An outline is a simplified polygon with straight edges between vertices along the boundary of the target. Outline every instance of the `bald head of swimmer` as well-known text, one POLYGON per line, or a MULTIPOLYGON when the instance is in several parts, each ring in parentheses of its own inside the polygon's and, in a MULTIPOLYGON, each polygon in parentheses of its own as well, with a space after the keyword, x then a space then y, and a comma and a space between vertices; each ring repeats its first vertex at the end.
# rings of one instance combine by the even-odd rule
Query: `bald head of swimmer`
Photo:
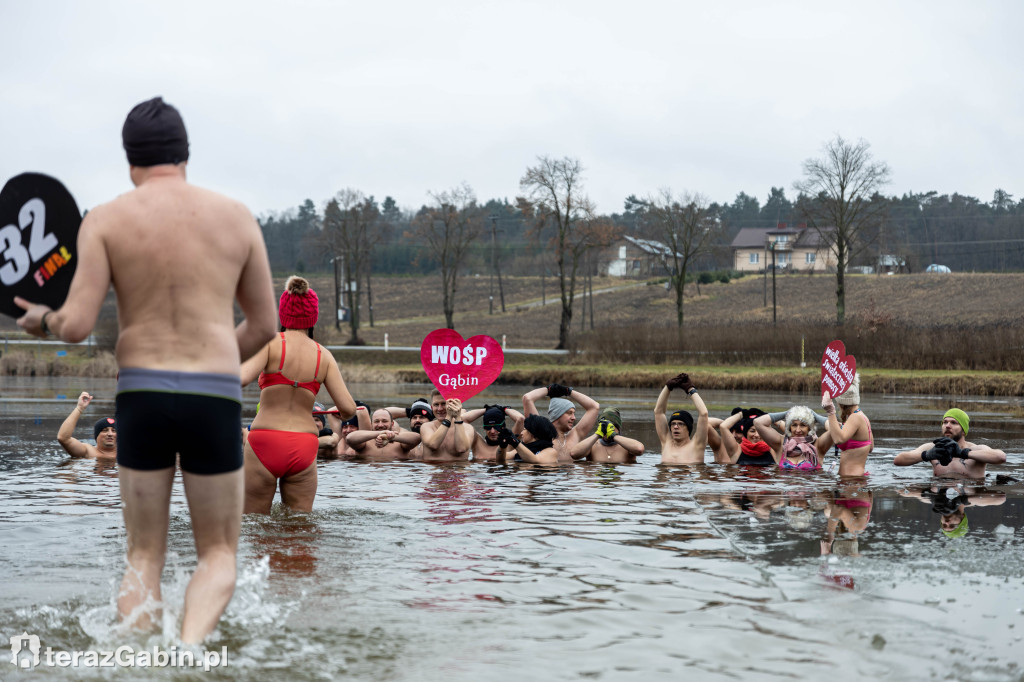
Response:
POLYGON ((377 409, 372 416, 372 430, 383 431, 393 430, 394 421, 389 411, 385 409, 377 409))

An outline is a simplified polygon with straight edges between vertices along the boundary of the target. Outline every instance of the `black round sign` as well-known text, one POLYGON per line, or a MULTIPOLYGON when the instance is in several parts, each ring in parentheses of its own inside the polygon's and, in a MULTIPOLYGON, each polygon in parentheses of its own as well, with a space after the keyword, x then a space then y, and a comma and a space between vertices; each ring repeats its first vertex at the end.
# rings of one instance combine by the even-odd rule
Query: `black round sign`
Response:
POLYGON ((24 173, 9 180, 0 192, 0 312, 15 318, 21 317, 25 312, 13 302, 15 296, 56 309, 65 301, 77 264, 77 237, 82 218, 74 199, 60 181, 47 175, 35 173, 24 173))

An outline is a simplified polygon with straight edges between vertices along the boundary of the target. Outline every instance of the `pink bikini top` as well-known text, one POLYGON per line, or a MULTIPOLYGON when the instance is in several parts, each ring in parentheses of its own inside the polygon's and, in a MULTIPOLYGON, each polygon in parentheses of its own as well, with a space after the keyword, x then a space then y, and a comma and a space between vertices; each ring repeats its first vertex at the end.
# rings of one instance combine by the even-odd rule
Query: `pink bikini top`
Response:
POLYGON ((836 443, 837 448, 842 451, 863 447, 870 446, 873 444, 873 436, 872 437, 870 422, 865 414, 865 420, 868 420, 869 436, 872 440, 862 441, 849 440, 844 443, 836 443))
MULTIPOLYGON (((281 358, 278 372, 267 373, 265 372, 260 374, 258 381, 259 386, 261 390, 270 386, 283 385, 287 385, 308 390, 315 395, 320 391, 321 383, 315 379, 308 382, 300 382, 292 380, 283 375, 282 371, 285 358, 285 333, 281 331, 281 358)), ((322 347, 317 343, 317 359, 314 377, 318 376, 321 357, 321 353, 322 347)))

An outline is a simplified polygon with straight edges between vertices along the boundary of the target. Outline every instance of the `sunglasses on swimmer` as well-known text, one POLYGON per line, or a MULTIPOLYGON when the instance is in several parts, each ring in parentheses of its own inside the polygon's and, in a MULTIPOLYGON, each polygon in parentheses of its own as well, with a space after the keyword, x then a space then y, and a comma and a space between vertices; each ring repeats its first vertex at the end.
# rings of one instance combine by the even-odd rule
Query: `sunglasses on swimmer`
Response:
POLYGON ((484 428, 488 430, 495 429, 500 429, 504 425, 504 421, 499 422, 491 423, 483 423, 484 428))

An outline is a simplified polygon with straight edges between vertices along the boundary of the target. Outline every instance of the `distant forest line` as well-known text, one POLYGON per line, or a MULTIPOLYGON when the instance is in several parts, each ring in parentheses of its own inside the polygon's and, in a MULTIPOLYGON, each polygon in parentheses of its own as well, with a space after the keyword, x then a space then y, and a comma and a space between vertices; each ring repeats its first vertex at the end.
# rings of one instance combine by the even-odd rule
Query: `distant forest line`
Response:
MULTIPOLYGON (((873 197, 873 201, 886 202, 886 219, 871 236, 873 243, 852 261, 850 266, 873 265, 881 254, 903 257, 912 272, 919 272, 932 263, 947 265, 955 271, 980 271, 1003 272, 1024 270, 1024 199, 1015 202, 1013 196, 999 188, 988 202, 962 194, 940 195, 935 192, 873 197)), ((417 209, 402 208, 389 196, 380 201, 349 188, 317 205, 311 198, 296 207, 258 216, 274 272, 319 272, 332 270, 333 249, 322 237, 325 205, 343 195, 349 206, 358 209, 368 224, 368 244, 363 246, 373 275, 429 274, 438 271, 439 262, 416 230, 416 219, 430 209, 425 205, 417 209)), ((472 203, 480 226, 480 236, 470 247, 462 274, 491 273, 491 257, 499 259, 498 267, 506 274, 533 275, 556 274, 549 243, 535 230, 531 217, 506 198, 472 203)), ((805 221, 800 203, 808 199, 802 194, 790 201, 782 187, 772 187, 763 205, 757 197, 740 192, 732 203, 708 203, 708 212, 720 223, 709 250, 694 261, 691 271, 731 269, 732 265, 731 242, 740 229, 748 227, 772 228, 783 222, 791 226, 805 221)), ((594 217, 613 228, 611 234, 650 238, 643 225, 644 199, 632 194, 624 199, 622 212, 594 217)))

